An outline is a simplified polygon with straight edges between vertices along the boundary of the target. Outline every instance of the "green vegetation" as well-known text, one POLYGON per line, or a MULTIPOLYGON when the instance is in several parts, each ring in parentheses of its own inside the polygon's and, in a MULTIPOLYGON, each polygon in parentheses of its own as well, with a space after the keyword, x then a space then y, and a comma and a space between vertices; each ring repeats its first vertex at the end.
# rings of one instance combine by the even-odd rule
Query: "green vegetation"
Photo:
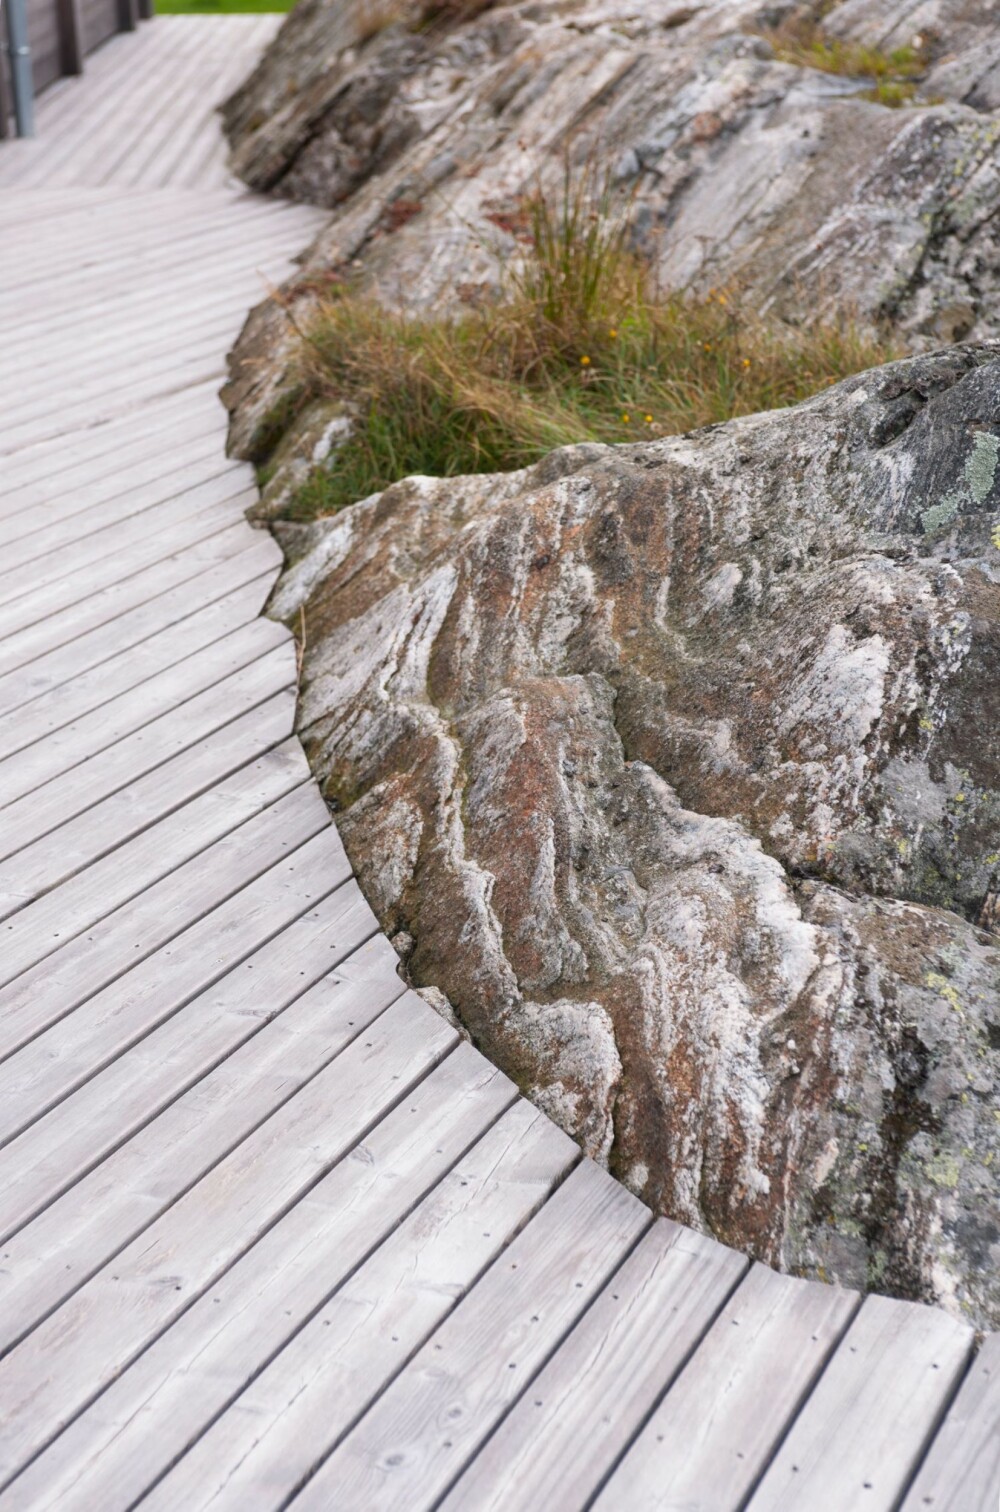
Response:
POLYGON ((656 298, 645 269, 626 246, 626 213, 567 176, 559 204, 537 193, 519 216, 526 255, 518 269, 508 273, 505 298, 451 318, 392 314, 346 284, 328 293, 302 344, 303 394, 346 401, 357 418, 354 435, 309 480, 295 501, 294 518, 329 514, 412 473, 445 476, 516 468, 537 460, 557 445, 581 442, 621 443, 676 433, 743 414, 794 403, 844 377, 899 354, 887 343, 858 332, 849 322, 802 331, 772 328, 745 310, 733 290, 713 290, 704 299, 656 298))
POLYGON ((897 107, 913 102, 916 96, 916 82, 926 71, 928 60, 926 50, 911 44, 886 53, 874 47, 833 37, 825 33, 815 15, 799 15, 788 18, 778 26, 759 30, 755 33, 769 42, 778 60, 862 81, 870 81, 870 87, 862 92, 864 97, 890 107, 897 107))
POLYGON ((217 14, 282 12, 290 10, 296 0, 154 0, 156 14, 197 14, 210 15, 217 14))

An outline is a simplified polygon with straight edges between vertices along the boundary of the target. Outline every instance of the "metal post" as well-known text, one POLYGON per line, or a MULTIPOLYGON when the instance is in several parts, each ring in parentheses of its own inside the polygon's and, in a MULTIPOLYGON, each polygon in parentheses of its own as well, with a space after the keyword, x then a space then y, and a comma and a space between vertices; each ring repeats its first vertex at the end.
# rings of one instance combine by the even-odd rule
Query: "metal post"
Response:
POLYGON ((25 0, 6 0, 7 16, 7 31, 17 133, 21 137, 34 136, 33 82, 25 0))
MULTIPOLYGON (((3 37, 3 28, 0 26, 0 139, 6 139, 11 133, 11 125, 12 103, 8 85, 7 62, 7 52, 3 37)), ((0 0, 0 9, 2 9, 2 0, 0 0)))

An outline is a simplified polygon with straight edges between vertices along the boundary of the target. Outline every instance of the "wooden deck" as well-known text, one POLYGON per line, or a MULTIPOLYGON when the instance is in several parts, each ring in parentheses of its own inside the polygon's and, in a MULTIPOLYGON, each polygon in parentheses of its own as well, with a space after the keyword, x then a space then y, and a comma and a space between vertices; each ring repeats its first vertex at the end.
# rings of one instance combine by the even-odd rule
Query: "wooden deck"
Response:
POLYGON ((0 1508, 311 1511, 447 1509, 756 1512, 995 1512, 1000 1482, 1000 1337, 973 1356, 971 1331, 941 1312, 781 1277, 651 1213, 595 1165, 400 980, 294 738, 295 654, 285 630, 258 616, 279 568, 278 548, 242 518, 254 491, 250 469, 224 458, 223 358, 245 312, 317 226, 313 211, 253 199, 226 184, 223 148, 208 107, 248 69, 272 18, 165 18, 97 53, 86 79, 59 84, 39 101, 37 142, 0 145, 0 1301, 0 1508))

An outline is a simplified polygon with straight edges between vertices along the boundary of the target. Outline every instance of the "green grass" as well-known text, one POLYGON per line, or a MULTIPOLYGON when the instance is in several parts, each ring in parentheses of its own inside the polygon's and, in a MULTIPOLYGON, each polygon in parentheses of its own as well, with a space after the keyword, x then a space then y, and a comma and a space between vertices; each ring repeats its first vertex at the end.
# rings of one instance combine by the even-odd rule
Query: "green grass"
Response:
POLYGON ((523 209, 525 257, 499 302, 446 318, 393 314, 347 285, 332 289, 303 337, 299 377, 303 395, 346 401, 356 419, 354 435, 309 479, 295 500, 290 516, 299 520, 330 514, 412 473, 446 476, 513 469, 534 462, 558 445, 581 442, 621 443, 674 434, 739 415, 798 402, 835 381, 901 354, 891 343, 861 332, 849 322, 803 330, 769 326, 743 307, 734 290, 712 290, 704 299, 659 298, 627 245, 626 215, 568 175, 557 205, 539 193, 523 209))
POLYGON ((892 108, 912 103, 916 100, 917 80, 927 71, 928 55, 921 48, 907 45, 887 53, 868 45, 839 39, 825 34, 819 19, 800 15, 791 17, 774 27, 760 29, 755 33, 769 42, 778 60, 870 83, 863 97, 892 108))
POLYGON ((155 0, 155 10, 157 14, 202 14, 206 15, 223 14, 283 12, 290 10, 296 0, 155 0))

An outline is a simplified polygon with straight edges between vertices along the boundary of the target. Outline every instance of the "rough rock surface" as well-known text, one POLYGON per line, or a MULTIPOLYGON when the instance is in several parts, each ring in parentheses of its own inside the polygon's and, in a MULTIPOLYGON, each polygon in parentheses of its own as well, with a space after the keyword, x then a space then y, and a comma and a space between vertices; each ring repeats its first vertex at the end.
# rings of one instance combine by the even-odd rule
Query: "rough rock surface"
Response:
POLYGON ((289 425, 267 460, 266 479, 262 478, 260 498, 246 513, 254 522, 280 518, 288 512, 298 491, 317 467, 326 463, 351 430, 351 423, 340 405, 330 401, 314 400, 304 407, 289 425))
POLYGON ((855 378, 798 407, 640 446, 566 448, 525 472, 455 480, 409 479, 325 522, 278 529, 292 560, 272 609, 307 630, 300 727, 364 889, 387 932, 405 946, 414 982, 443 992, 482 1049, 652 1205, 783 1268, 950 1305, 984 1326, 1000 1327, 1000 1212, 998 1206, 1000 1051, 1000 347, 971 346, 905 361, 855 378))
POLYGON ((867 83, 781 62, 753 31, 790 13, 793 5, 752 0, 537 0, 490 4, 470 20, 419 22, 429 0, 300 0, 254 75, 229 102, 225 114, 236 169, 253 185, 328 206, 336 212, 308 258, 303 286, 349 267, 389 301, 410 307, 478 297, 497 282, 498 257, 517 257, 524 195, 559 170, 565 156, 609 170, 631 203, 634 232, 665 288, 743 284, 756 306, 797 321, 853 306, 861 317, 890 318, 917 344, 1000 334, 1000 16, 990 0, 839 0, 822 22, 831 35, 891 50, 919 38, 931 61, 914 106, 893 110, 862 97, 867 83))

